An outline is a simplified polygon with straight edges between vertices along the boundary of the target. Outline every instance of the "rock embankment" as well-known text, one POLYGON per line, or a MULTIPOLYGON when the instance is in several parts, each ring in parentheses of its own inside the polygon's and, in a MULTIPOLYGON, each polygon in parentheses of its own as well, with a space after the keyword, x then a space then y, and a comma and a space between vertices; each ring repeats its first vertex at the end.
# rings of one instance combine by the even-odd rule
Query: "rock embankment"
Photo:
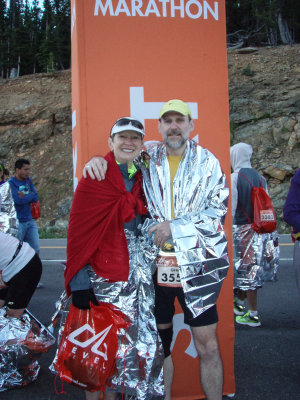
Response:
MULTIPOLYGON (((279 223, 279 232, 286 232, 290 230, 282 220, 282 210, 289 186, 291 178, 299 167, 300 149, 300 45, 273 48, 243 49, 228 52, 231 140, 232 144, 242 141, 252 144, 254 150, 253 165, 267 178, 270 194, 273 200, 279 223)), ((0 160, 4 162, 12 174, 15 159, 20 157, 29 158, 32 164, 32 176, 40 197, 42 209, 42 217, 38 222, 40 226, 48 227, 52 226, 56 229, 66 230, 73 193, 72 174, 71 94, 71 81, 70 70, 56 73, 31 75, 9 80, 0 80, 0 160)))
POLYGON ((254 49, 247 54, 236 51, 228 52, 229 82, 230 108, 231 140, 232 144, 243 141, 252 145, 254 150, 253 165, 267 178, 270 195, 273 201, 278 219, 279 232, 290 231, 282 219, 282 211, 290 183, 291 178, 299 167, 300 151, 300 45, 271 48, 264 48, 254 49))

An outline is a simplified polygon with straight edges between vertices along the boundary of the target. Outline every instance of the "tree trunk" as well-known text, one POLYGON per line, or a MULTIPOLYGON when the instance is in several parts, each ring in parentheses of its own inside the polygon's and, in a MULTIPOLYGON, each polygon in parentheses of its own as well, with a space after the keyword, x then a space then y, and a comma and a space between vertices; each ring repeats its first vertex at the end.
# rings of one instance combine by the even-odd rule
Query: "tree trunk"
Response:
POLYGON ((277 46, 277 32, 276 28, 272 28, 271 27, 267 28, 267 33, 268 41, 269 45, 273 46, 277 46))
POLYGON ((287 21, 282 18, 282 16, 281 11, 278 15, 278 24, 280 36, 281 40, 283 44, 287 44, 292 45, 294 42, 291 36, 288 26, 287 21))

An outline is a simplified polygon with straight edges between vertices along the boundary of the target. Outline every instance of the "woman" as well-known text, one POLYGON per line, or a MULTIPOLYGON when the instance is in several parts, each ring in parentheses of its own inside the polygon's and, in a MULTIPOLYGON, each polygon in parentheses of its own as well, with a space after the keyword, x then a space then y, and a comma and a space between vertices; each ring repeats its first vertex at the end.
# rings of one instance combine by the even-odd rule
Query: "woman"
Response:
POLYGON ((42 264, 38 256, 28 243, 22 242, 10 235, 0 232, 0 308, 6 307, 6 314, 8 317, 21 318, 36 288, 41 276, 42 270, 42 264))
POLYGON ((5 176, 8 176, 9 174, 9 172, 5 167, 3 163, 0 163, 0 186, 5 183, 5 176))
MULTIPOLYGON (((153 312, 154 292, 149 261, 145 262, 145 243, 140 237, 139 226, 147 213, 142 190, 142 175, 134 161, 143 148, 144 126, 137 120, 130 118, 121 118, 113 125, 108 142, 111 151, 105 157, 108 162, 108 171, 104 180, 100 182, 88 178, 80 181, 76 190, 70 216, 67 244, 67 262, 65 274, 66 293, 72 294, 72 304, 80 309, 90 309, 90 302, 97 305, 97 301, 113 303, 130 319, 130 326, 126 332, 126 341, 119 348, 116 361, 118 373, 112 378, 111 389, 107 391, 107 400, 117 399, 117 391, 143 399, 147 399, 163 394, 162 381, 162 366, 159 360, 160 348, 153 312)), ((86 392, 86 400, 98 400, 100 392, 86 392)))

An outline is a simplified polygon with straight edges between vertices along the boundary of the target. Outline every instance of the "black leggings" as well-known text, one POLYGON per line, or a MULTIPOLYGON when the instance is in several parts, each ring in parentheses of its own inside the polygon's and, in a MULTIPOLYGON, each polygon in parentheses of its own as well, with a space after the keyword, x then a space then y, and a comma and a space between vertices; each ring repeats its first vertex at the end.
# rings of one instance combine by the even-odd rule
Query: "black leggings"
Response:
POLYGON ((29 261, 25 267, 21 270, 7 283, 8 287, 0 290, 0 299, 5 301, 6 306, 11 309, 19 309, 26 308, 34 292, 41 277, 42 271, 42 264, 39 257, 36 253, 33 258, 29 261))

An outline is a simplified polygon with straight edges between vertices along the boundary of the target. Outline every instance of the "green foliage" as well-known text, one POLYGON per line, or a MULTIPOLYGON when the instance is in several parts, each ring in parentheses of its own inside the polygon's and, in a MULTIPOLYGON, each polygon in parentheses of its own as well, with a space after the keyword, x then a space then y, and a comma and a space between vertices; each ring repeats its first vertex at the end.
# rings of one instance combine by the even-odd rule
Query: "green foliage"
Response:
POLYGON ((235 129, 240 125, 234 122, 230 121, 230 132, 232 132, 233 133, 235 129))
POLYGON ((290 132, 284 125, 281 130, 283 134, 284 133, 289 133, 290 132))
POLYGON ((39 235, 40 239, 47 239, 62 238, 66 238, 67 236, 67 232, 66 228, 65 230, 58 229, 55 227, 42 227, 40 228, 39 229, 39 235))
POLYGON ((228 40, 232 39, 235 32, 237 35, 236 41, 237 43, 240 39, 244 46, 259 45, 275 45, 284 43, 282 33, 280 30, 279 17, 281 17, 282 23, 281 28, 283 27, 286 35, 288 35, 290 44, 300 42, 300 13, 299 0, 226 0, 226 8, 227 28, 228 40))
POLYGON ((19 75, 29 74, 39 72, 45 72, 70 68, 70 0, 44 0, 43 8, 40 8, 38 0, 34 0, 29 3, 28 0, 12 0, 8 1, 0 0, 0 76, 3 78, 8 78, 13 68, 17 69, 19 75))
POLYGON ((250 64, 248 64, 247 67, 245 67, 242 71, 242 75, 249 76, 251 77, 255 75, 255 72, 252 70, 251 69, 250 64))

